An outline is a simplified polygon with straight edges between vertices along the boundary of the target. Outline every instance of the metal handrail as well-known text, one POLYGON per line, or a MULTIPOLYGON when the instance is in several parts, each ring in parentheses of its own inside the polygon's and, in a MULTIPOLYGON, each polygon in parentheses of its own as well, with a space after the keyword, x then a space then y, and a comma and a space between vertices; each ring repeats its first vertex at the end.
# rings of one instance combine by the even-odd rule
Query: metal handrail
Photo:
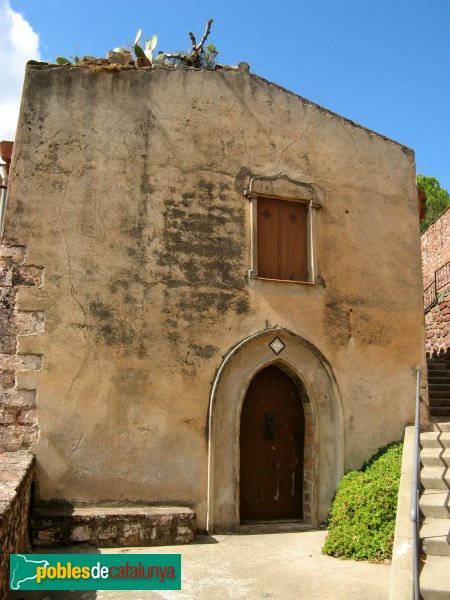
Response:
POLYGON ((436 294, 441 289, 445 287, 450 281, 450 261, 449 261, 435 271, 435 282, 436 294))
POLYGON ((427 312, 429 308, 434 305, 438 298, 438 291, 445 287, 446 285, 450 284, 450 260, 434 272, 433 279, 428 286, 424 289, 424 311, 427 312))
POLYGON ((415 415, 414 446, 413 469, 412 476, 411 499, 411 520, 413 532, 413 578, 414 600, 420 600, 419 583, 419 530, 420 524, 419 505, 420 483, 420 368, 416 368, 416 398, 415 415))
POLYGON ((424 310, 426 313, 428 309, 434 304, 436 300, 436 295, 435 282, 434 280, 425 288, 424 293, 424 310))

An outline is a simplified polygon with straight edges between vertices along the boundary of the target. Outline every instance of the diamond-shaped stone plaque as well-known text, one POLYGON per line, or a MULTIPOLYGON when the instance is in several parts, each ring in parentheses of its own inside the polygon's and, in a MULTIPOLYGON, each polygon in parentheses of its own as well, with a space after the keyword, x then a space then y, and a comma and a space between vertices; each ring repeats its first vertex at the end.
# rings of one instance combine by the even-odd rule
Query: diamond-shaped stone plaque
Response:
POLYGON ((275 337, 269 345, 273 352, 277 355, 285 348, 285 344, 281 341, 279 337, 275 337))

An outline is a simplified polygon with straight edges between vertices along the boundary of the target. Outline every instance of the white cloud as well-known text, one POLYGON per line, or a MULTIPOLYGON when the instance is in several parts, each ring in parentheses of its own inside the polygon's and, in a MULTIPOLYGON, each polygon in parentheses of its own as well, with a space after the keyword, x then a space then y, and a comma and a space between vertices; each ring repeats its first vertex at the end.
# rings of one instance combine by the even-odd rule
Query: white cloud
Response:
POLYGON ((22 16, 11 8, 9 0, 0 0, 0 140, 13 140, 15 136, 26 62, 31 59, 40 60, 39 43, 39 36, 22 16))

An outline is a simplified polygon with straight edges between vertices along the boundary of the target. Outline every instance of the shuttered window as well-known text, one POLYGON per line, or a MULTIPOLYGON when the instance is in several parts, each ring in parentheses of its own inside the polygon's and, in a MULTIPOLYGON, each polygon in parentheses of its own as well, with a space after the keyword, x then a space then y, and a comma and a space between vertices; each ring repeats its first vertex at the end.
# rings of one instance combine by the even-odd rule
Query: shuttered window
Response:
POLYGON ((307 203, 288 201, 278 199, 257 197, 257 263, 258 277, 272 279, 298 281, 308 281, 307 234, 307 203))

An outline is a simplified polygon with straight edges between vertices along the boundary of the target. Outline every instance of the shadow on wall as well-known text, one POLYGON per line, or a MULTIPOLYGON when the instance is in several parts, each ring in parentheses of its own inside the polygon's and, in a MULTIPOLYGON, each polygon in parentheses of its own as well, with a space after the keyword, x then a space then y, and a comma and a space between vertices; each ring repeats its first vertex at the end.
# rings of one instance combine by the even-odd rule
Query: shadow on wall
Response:
POLYGON ((445 350, 441 349, 437 351, 427 352, 427 358, 431 359, 435 359, 441 361, 446 362, 450 364, 450 347, 445 350))

